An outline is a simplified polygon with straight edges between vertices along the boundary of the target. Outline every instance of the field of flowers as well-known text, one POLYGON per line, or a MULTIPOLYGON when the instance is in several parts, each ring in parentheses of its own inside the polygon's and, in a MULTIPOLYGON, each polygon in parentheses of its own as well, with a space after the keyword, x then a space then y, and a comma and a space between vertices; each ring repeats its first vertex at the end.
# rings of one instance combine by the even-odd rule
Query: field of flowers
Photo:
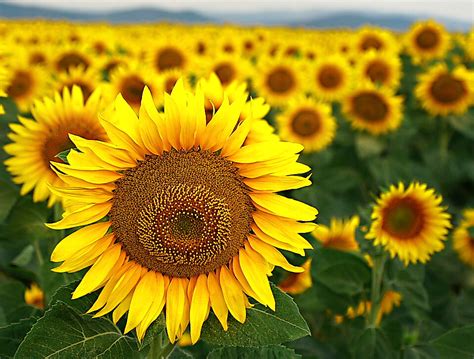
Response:
POLYGON ((0 27, 0 358, 418 358, 473 359, 474 347, 474 33, 450 33, 434 21, 417 22, 403 34, 369 26, 355 31, 169 24, 121 25, 1 20, 0 27))

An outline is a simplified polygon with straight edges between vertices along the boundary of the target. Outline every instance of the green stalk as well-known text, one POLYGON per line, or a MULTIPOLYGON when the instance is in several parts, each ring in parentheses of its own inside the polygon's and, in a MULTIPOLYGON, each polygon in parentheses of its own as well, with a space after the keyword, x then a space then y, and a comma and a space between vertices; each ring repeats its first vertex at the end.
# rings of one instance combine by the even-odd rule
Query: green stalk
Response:
POLYGON ((147 359, 164 359, 168 357, 174 348, 175 344, 170 343, 168 339, 166 334, 163 332, 158 335, 156 335, 150 345, 150 351, 148 352, 147 359))
POLYGON ((369 314, 369 319, 368 321, 369 327, 377 327, 377 315, 380 309, 381 301, 383 293, 382 292, 382 282, 386 257, 386 253, 378 255, 374 258, 374 262, 372 270, 372 276, 371 299, 371 310, 369 314))

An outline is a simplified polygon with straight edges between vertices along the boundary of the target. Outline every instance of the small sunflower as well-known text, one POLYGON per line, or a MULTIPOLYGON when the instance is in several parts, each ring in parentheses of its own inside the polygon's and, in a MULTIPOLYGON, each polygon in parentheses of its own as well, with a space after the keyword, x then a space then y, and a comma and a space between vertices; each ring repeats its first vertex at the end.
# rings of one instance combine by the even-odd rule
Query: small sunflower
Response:
POLYGON ((326 226, 321 224, 311 233, 322 245, 324 247, 332 248, 344 251, 359 251, 359 246, 355 236, 355 232, 359 224, 359 216, 354 216, 346 221, 333 218, 331 220, 330 226, 326 226))
POLYGON ((49 206, 57 201, 58 197, 50 192, 49 185, 61 186, 62 181, 50 167, 50 161, 62 162, 56 155, 75 146, 68 138, 69 133, 79 135, 91 139, 107 140, 107 137, 98 120, 97 115, 100 108, 100 95, 98 91, 94 92, 84 105, 83 95, 79 87, 74 86, 71 92, 68 88, 63 89, 62 98, 57 92, 53 99, 46 98, 42 101, 36 101, 30 112, 35 120, 19 117, 20 124, 10 124, 12 132, 8 136, 13 142, 3 147, 11 157, 5 161, 6 169, 12 174, 14 183, 23 185, 20 193, 24 195, 33 190, 33 200, 37 202, 49 199, 49 206))
POLYGON ((77 67, 70 67, 67 71, 58 73, 56 78, 54 79, 53 86, 55 87, 55 91, 62 93, 64 88, 68 88, 71 90, 74 85, 80 87, 83 94, 84 100, 87 100, 94 90, 99 87, 102 80, 100 72, 94 67, 90 67, 86 70, 82 65, 77 67))
POLYGON ((302 143, 305 147, 305 151, 309 152, 316 151, 320 151, 330 145, 334 138, 336 130, 336 122, 331 113, 331 108, 328 104, 321 103, 307 97, 301 97, 290 100, 287 108, 276 117, 280 135, 282 139, 302 143))
POLYGON ((305 272, 299 273, 291 273, 281 282, 278 285, 279 288, 287 293, 294 295, 303 293, 312 286, 311 268, 311 264, 312 260, 308 259, 302 266, 305 272))
POLYGON ((378 88, 370 82, 365 82, 358 88, 350 93, 343 101, 343 111, 346 117, 354 128, 368 131, 372 134, 377 135, 383 134, 396 129, 400 126, 403 112, 402 109, 403 101, 400 96, 394 96, 390 90, 385 88, 378 88))
POLYGON ((226 87, 234 82, 240 82, 244 81, 252 76, 252 66, 247 59, 234 55, 222 54, 203 62, 204 64, 204 68, 201 72, 203 77, 208 77, 211 73, 215 73, 224 87, 226 87))
POLYGON ((410 30, 405 36, 405 44, 406 50, 412 57, 415 63, 417 63, 437 58, 442 58, 450 48, 450 37, 448 33, 442 25, 431 20, 428 21, 418 22, 413 25, 410 30))
POLYGON ((191 66, 191 57, 187 46, 181 46, 179 41, 173 42, 169 40, 154 46, 151 46, 146 55, 147 58, 148 66, 153 69, 158 73, 173 69, 177 69, 184 71, 191 66))
POLYGON ((85 69, 92 65, 94 61, 94 57, 88 51, 86 47, 74 45, 68 42, 65 46, 58 46, 55 50, 55 55, 53 55, 51 62, 52 67, 54 72, 60 72, 67 71, 71 68, 81 66, 85 69))
POLYGON ((369 51, 361 57, 357 64, 357 73, 358 77, 364 80, 368 80, 375 84, 393 89, 398 88, 401 75, 401 62, 399 57, 382 52, 369 51))
POLYGON ((75 299, 102 288, 97 300, 90 309, 97 317, 112 312, 115 323, 128 311, 125 333, 135 329, 140 340, 151 323, 164 311, 169 339, 173 343, 184 334, 189 323, 192 344, 199 339, 202 326, 211 308, 226 330, 228 312, 241 323, 246 320, 247 295, 275 310, 275 303, 267 277, 275 264, 293 272, 303 272, 303 268, 292 266, 275 247, 299 253, 312 246, 299 234, 314 230, 315 209, 300 202, 277 195, 277 191, 300 188, 311 184, 307 178, 293 175, 300 172, 295 155, 302 150, 302 145, 280 142, 266 142, 242 146, 251 128, 252 117, 239 123, 240 112, 246 100, 245 96, 230 104, 227 98, 207 124, 203 96, 198 86, 195 93, 185 91, 182 81, 178 81, 170 96, 165 94, 164 114, 158 113, 149 90, 145 88, 138 117, 121 96, 116 99, 113 110, 104 115, 101 121, 111 142, 91 141, 75 136, 70 137, 80 151, 68 154, 69 164, 53 163, 72 187, 56 189, 65 198, 76 201, 76 210, 67 211, 59 222, 48 225, 54 229, 82 227, 61 241, 52 253, 51 260, 64 263, 54 270, 73 272, 91 266, 72 295, 75 299))
POLYGON ((44 309, 44 293, 41 289, 36 283, 32 283, 30 287, 29 287, 25 290, 24 297, 26 304, 30 305, 39 309, 44 309))
POLYGON ((380 51, 390 53, 394 53, 398 51, 397 41, 393 35, 388 31, 374 28, 367 27, 360 30, 357 34, 355 41, 355 50, 359 53, 370 51, 380 51))
POLYGON ((366 236, 367 239, 374 240, 374 244, 383 246, 390 254, 393 259, 396 255, 406 265, 418 262, 426 263, 433 253, 440 251, 444 248, 444 241, 450 227, 450 216, 441 205, 442 197, 435 194, 434 190, 429 188, 424 184, 415 183, 410 184, 406 189, 402 182, 397 186, 392 185, 388 192, 383 193, 378 199, 372 213, 372 224, 369 232, 366 236))
POLYGON ((342 56, 336 55, 324 57, 317 61, 311 71, 310 78, 308 82, 309 87, 308 89, 314 93, 317 98, 328 101, 340 100, 345 96, 350 89, 352 84, 352 71, 346 59, 342 56))
POLYGON ((445 64, 437 64, 429 69, 426 73, 420 75, 418 84, 415 89, 415 93, 417 97, 421 102, 423 107, 432 115, 440 115, 445 116, 451 113, 461 114, 466 112, 474 95, 474 72, 468 70, 463 66, 457 66, 454 70, 450 71, 445 64))
MULTIPOLYGON (((402 297, 400 293, 392 290, 387 290, 384 294, 380 303, 380 308, 377 314, 376 324, 378 325, 381 323, 383 316, 392 312, 395 307, 399 307, 401 303, 402 297)), ((350 320, 363 315, 371 311, 372 305, 371 301, 361 301, 356 308, 350 306, 347 310, 346 315, 350 320)), ((343 322, 339 318, 338 323, 343 322)))
POLYGON ((458 253, 460 259, 469 266, 474 267, 474 209, 469 209, 464 211, 462 220, 458 227, 454 230, 453 237, 453 246, 454 250, 458 253))

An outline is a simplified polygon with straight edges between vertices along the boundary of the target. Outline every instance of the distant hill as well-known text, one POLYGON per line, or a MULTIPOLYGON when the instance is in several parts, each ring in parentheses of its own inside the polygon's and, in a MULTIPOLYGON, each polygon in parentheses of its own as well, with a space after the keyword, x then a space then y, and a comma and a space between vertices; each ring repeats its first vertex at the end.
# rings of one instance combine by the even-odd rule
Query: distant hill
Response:
MULTIPOLYGON (((136 23, 165 21, 170 22, 199 23, 232 23, 246 25, 301 26, 315 28, 354 28, 369 24, 370 25, 379 26, 395 30, 405 30, 415 21, 420 19, 420 15, 381 14, 373 13, 369 14, 356 12, 347 12, 295 11, 235 12, 218 12, 202 14, 195 11, 172 11, 156 8, 141 8, 103 12, 72 11, 35 6, 21 6, 10 3, 0 2, 0 18, 8 18, 12 19, 29 18, 60 19, 76 21, 104 21, 114 23, 136 23)), ((470 31, 471 23, 444 18, 435 19, 442 23, 451 31, 470 31)))

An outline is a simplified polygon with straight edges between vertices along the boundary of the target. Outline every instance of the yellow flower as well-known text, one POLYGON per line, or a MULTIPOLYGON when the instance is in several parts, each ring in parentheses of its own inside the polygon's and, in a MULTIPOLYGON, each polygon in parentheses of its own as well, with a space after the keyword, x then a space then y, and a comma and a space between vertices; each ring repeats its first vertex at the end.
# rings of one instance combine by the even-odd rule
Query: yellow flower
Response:
POLYGON ((304 268, 304 272, 300 273, 291 273, 278 285, 280 289, 288 293, 293 295, 300 294, 304 292, 312 286, 311 267, 311 259, 309 259, 301 266, 304 268))
POLYGON ((359 251, 359 246, 355 236, 355 232, 359 224, 359 216, 354 216, 346 221, 333 218, 332 219, 329 227, 321 224, 311 233, 317 240, 321 242, 323 247, 333 248, 344 251, 359 251))
POLYGON ((405 36, 405 44, 406 50, 412 57, 415 63, 418 63, 436 58, 442 58, 450 48, 450 37, 443 26, 431 20, 428 21, 418 22, 413 25, 410 30, 405 36))
POLYGON ((111 143, 87 140, 77 136, 70 137, 78 149, 68 155, 69 164, 54 164, 71 188, 58 188, 54 191, 76 204, 70 205, 60 221, 47 226, 54 229, 81 227, 60 242, 51 255, 51 261, 63 263, 54 270, 60 272, 73 272, 90 267, 73 294, 75 299, 100 289, 101 293, 89 311, 99 317, 113 311, 112 318, 116 322, 128 311, 125 333, 135 329, 140 340, 151 323, 164 311, 169 339, 173 343, 184 334, 189 323, 192 344, 199 339, 202 326, 211 308, 226 331, 228 312, 239 322, 245 322, 249 296, 274 310, 275 302, 267 277, 276 265, 292 272, 302 273, 304 268, 292 266, 276 248, 280 248, 301 254, 312 246, 299 233, 312 232, 317 211, 309 205, 275 194, 279 191, 301 188, 310 184, 308 178, 292 175, 300 171, 295 161, 302 145, 275 141, 242 146, 251 128, 252 117, 238 122, 247 97, 243 96, 230 103, 226 97, 210 121, 206 122, 204 96, 198 85, 195 93, 186 92, 180 79, 170 95, 165 95, 164 113, 158 113, 149 90, 145 88, 138 117, 120 95, 111 110, 103 114, 101 121, 111 143))
POLYGON ((44 309, 44 294, 43 292, 36 283, 32 283, 30 287, 25 290, 24 297, 26 304, 27 304, 40 309, 44 309))
POLYGON ((458 66, 450 72, 445 64, 437 64, 424 73, 419 76, 419 82, 415 90, 415 94, 421 102, 423 107, 432 115, 440 115, 445 116, 451 113, 461 114, 466 112, 474 95, 474 72, 468 70, 463 66, 458 66))
POLYGON ((355 50, 359 53, 370 51, 379 51, 383 52, 394 53, 398 52, 398 48, 397 41, 392 33, 388 31, 380 29, 375 28, 365 27, 358 32, 355 41, 355 50))
POLYGON ((381 52, 369 51, 361 57, 357 64, 357 70, 358 78, 365 80, 369 80, 373 83, 393 89, 398 88, 401 74, 401 62, 398 56, 392 54, 381 52))
POLYGON ((390 254, 393 259, 396 255, 406 265, 417 262, 426 263, 432 254, 443 250, 450 223, 450 216, 441 205, 442 197, 435 194, 435 190, 427 188, 426 184, 415 183, 410 184, 406 189, 402 182, 398 186, 392 185, 388 192, 383 193, 378 199, 372 213, 372 222, 370 230, 366 237, 367 239, 374 240, 374 244, 383 246, 390 254))
POLYGON ((35 202, 49 199, 48 205, 51 205, 57 201, 58 197, 50 192, 50 185, 60 186, 64 184, 60 178, 60 174, 55 173, 50 166, 50 161, 62 162, 56 155, 63 151, 75 147, 67 135, 71 134, 80 135, 86 138, 105 140, 107 137, 97 118, 97 114, 101 106, 100 101, 100 95, 98 91, 94 92, 84 104, 81 88, 74 86, 71 92, 68 88, 63 89, 62 98, 57 92, 53 99, 46 98, 42 101, 36 101, 31 111, 35 120, 19 117, 20 123, 10 124, 12 132, 8 136, 13 142, 4 146, 5 151, 12 156, 5 161, 6 168, 11 174, 15 183, 23 185, 20 192, 22 196, 33 190, 33 198, 35 202))
POLYGON ((85 100, 87 100, 94 90, 99 87, 102 79, 99 71, 93 67, 89 67, 86 71, 82 65, 77 67, 71 67, 66 71, 58 73, 56 78, 53 83, 54 87, 57 92, 62 93, 64 88, 69 88, 70 91, 74 85, 75 85, 81 88, 85 100))
POLYGON ((328 101, 341 100, 351 88, 352 82, 352 71, 345 57, 337 55, 323 57, 315 63, 314 67, 310 70, 310 77, 308 82, 309 90, 314 93, 317 98, 328 101))
POLYGON ((453 246, 454 250, 458 253, 460 259, 469 266, 474 267, 474 209, 466 209, 463 214, 463 218, 458 227, 454 230, 453 237, 453 246))

